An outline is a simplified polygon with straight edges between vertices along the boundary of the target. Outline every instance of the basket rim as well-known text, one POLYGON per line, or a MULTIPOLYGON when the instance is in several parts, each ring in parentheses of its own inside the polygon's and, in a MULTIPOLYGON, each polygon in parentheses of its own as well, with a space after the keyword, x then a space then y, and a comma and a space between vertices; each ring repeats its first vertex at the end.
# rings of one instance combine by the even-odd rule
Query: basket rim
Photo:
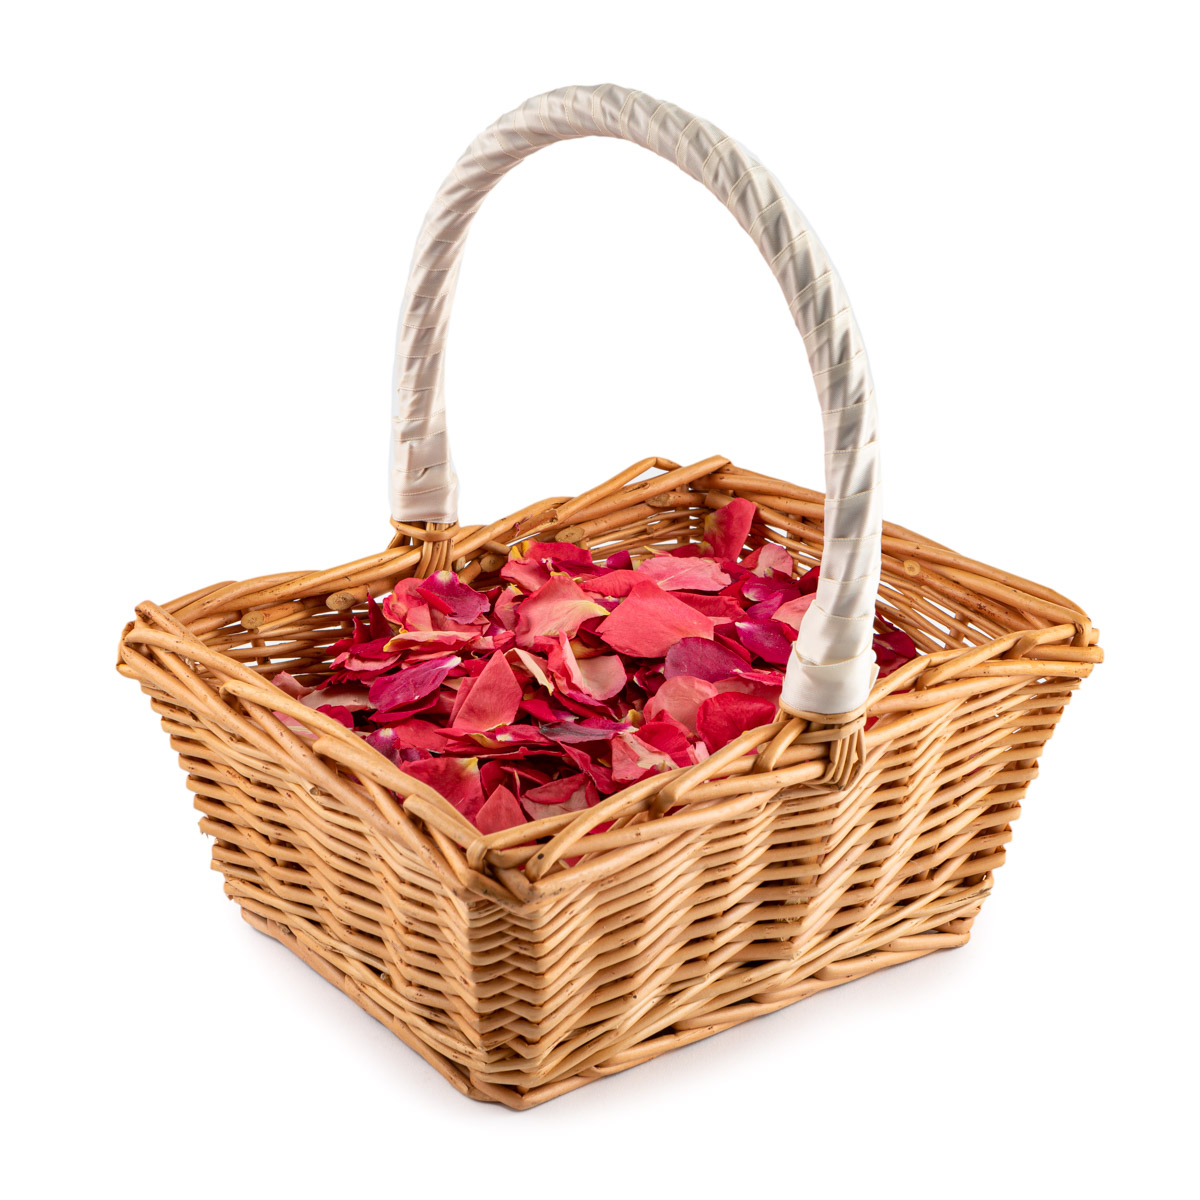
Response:
MULTIPOLYGON (((353 807, 377 832, 394 839, 407 815, 420 818, 461 849, 473 876, 496 870, 519 901, 571 880, 577 883, 610 867, 608 861, 629 838, 589 832, 604 821, 635 817, 664 792, 678 801, 644 818, 654 833, 638 834, 640 846, 717 815, 749 796, 756 806, 783 792, 824 806, 843 791, 816 784, 824 766, 818 751, 789 743, 787 762, 772 772, 754 772, 763 748, 782 735, 787 719, 756 727, 732 743, 731 771, 714 778, 702 763, 661 772, 610 795, 594 807, 483 835, 437 792, 408 775, 353 731, 286 694, 262 671, 256 671, 200 640, 233 623, 269 636, 270 606, 307 608, 340 612, 365 599, 372 586, 412 574, 429 575, 438 563, 478 560, 491 547, 508 547, 536 535, 539 540, 581 540, 597 506, 614 512, 653 500, 657 507, 711 508, 727 501, 731 488, 769 510, 763 522, 774 527, 777 517, 798 516, 808 535, 819 542, 823 494, 733 466, 729 460, 716 455, 686 468, 663 458, 645 459, 576 498, 555 497, 532 504, 489 526, 454 527, 422 540, 422 531, 403 526, 385 551, 323 572, 282 572, 245 581, 225 581, 184 595, 161 607, 145 601, 122 633, 118 670, 134 675, 125 656, 169 648, 226 676, 218 694, 301 719, 317 731, 307 748, 312 757, 355 771, 367 794, 353 807), (561 862, 585 835, 590 840, 584 861, 568 867, 561 862), (405 797, 391 812, 379 793, 390 790, 405 797), (552 839, 534 854, 526 848, 531 837, 552 839)), ((1052 590, 968 558, 894 523, 884 522, 884 560, 896 562, 912 584, 933 583, 952 592, 981 588, 984 604, 999 612, 1006 602, 1020 602, 1019 612, 1038 621, 990 638, 980 630, 975 644, 924 652, 874 683, 865 708, 879 722, 863 735, 863 762, 916 712, 949 703, 1010 677, 1024 685, 1040 677, 1082 679, 1103 656, 1096 631, 1081 608, 1052 590), (1056 651, 1061 657, 1026 657, 1056 651)))

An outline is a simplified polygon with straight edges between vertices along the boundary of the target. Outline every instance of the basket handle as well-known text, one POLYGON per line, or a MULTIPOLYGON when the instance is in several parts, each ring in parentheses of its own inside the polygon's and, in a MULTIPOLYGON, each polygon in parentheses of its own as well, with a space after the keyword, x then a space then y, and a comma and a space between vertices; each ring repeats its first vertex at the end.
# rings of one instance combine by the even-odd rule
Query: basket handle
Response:
POLYGON ((773 175, 740 145, 711 124, 672 105, 615 85, 560 89, 533 98, 495 122, 470 145, 436 195, 415 248, 399 324, 393 385, 393 426, 389 467, 394 520, 457 524, 457 486, 445 424, 443 358, 457 275, 471 219, 497 181, 529 154, 556 142, 588 135, 621 138, 656 152, 708 187, 754 239, 782 289, 806 347, 824 419, 826 497, 822 573, 815 601, 805 616, 785 678, 783 707, 800 715, 844 719, 863 706, 874 678, 873 617, 880 566, 881 526, 875 406, 869 366, 844 290, 827 256, 800 212, 773 175))

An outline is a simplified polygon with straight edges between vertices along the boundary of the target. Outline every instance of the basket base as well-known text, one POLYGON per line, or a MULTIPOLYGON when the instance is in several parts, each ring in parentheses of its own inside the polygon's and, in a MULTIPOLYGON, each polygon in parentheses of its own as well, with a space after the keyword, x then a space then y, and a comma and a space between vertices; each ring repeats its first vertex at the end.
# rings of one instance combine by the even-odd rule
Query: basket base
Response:
POLYGON ((637 1066, 669 1051, 717 1034, 758 1016, 771 1013, 821 991, 935 952, 962 946, 969 940, 971 927, 991 884, 990 875, 970 898, 970 909, 935 930, 900 938, 876 951, 836 962, 791 985, 763 994, 716 1017, 677 1022, 669 1031, 641 1043, 573 1077, 528 1090, 492 1085, 479 1086, 457 1065, 418 1040, 355 980, 341 972, 329 959, 304 945, 287 927, 241 906, 242 917, 254 928, 284 945, 327 981, 335 986, 428 1062, 461 1093, 474 1100, 499 1103, 515 1110, 527 1110, 606 1076, 637 1066))

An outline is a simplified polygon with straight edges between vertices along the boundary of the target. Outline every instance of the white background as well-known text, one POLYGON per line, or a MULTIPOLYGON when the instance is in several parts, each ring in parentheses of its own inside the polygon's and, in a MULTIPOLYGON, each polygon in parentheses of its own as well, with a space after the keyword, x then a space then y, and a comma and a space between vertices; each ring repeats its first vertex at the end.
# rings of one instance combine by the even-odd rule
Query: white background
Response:
MULTIPOLYGON (((234 1195, 1183 1196, 1195 1182, 1183 1145, 1194 1135, 1196 821, 1194 552, 1196 267, 1194 12, 1181 5, 575 5, 506 5, 36 4, 6 8, 0 39, 7 640, 5 702, 3 1174, 13 1197, 234 1195), (386 544, 388 396, 393 332, 409 255, 427 204, 461 148, 500 112, 549 87, 608 80, 644 89, 713 119, 771 166, 811 219, 852 296, 872 359, 882 423, 888 518, 1079 599, 1097 622, 1110 660, 1083 684, 1050 748, 971 944, 837 989, 521 1115, 464 1100, 402 1044, 225 903, 178 768, 144 696, 112 670, 119 630, 143 597, 163 601, 219 580, 338 565, 386 544)), ((591 139, 539 154, 502 183, 475 224, 455 314, 448 385, 465 520, 491 519, 540 496, 579 491, 647 453, 688 461, 718 451, 751 468, 820 487, 819 421, 800 343, 769 273, 735 223, 690 179, 634 147, 591 139)))

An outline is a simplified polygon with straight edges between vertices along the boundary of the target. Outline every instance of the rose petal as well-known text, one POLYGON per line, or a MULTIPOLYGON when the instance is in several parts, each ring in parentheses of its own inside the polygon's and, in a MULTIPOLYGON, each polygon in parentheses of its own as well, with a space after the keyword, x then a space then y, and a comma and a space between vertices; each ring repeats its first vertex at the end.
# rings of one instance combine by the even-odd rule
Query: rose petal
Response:
POLYGON ((737 497, 713 512, 705 520, 701 549, 702 553, 720 559, 735 559, 740 556, 756 512, 756 506, 745 498, 737 497))
POLYGON ((522 806, 531 819, 535 820, 568 812, 580 811, 597 803, 599 796, 595 784, 582 773, 576 773, 524 791, 521 800, 522 806))
POLYGON ((271 682, 287 694, 297 699, 302 699, 316 689, 301 684, 296 678, 286 671, 280 671, 271 678, 271 682))
POLYGON ((665 713, 681 724, 692 734, 696 734, 696 717, 699 704, 717 693, 717 688, 712 682, 687 675, 681 675, 666 680, 651 699, 646 702, 643 711, 648 722, 665 713))
POLYGON ((522 688, 503 653, 496 651, 489 659, 484 669, 474 682, 465 699, 451 714, 451 722, 457 728, 468 730, 487 730, 511 723, 515 717, 522 697, 522 688))
POLYGON ((880 623, 884 626, 884 630, 873 637, 873 646, 880 677, 884 677, 905 663, 917 657, 920 652, 911 637, 898 628, 879 618, 880 623))
POLYGON ((690 637, 682 639, 670 647, 666 654, 664 673, 668 681, 677 676, 688 676, 715 683, 747 668, 746 660, 727 647, 711 640, 690 637))
POLYGON ((748 620, 736 623, 735 627, 742 645, 754 655, 768 662, 781 665, 787 663, 797 633, 789 626, 773 620, 748 620))
POLYGON ((797 581, 801 594, 810 594, 816 592, 819 580, 820 572, 820 567, 816 566, 805 573, 797 581))
POLYGON ((448 756, 425 759, 415 762, 401 764, 405 773, 436 790, 467 818, 472 820, 484 802, 478 759, 474 757, 461 758, 448 756))
POLYGON ((416 591, 434 608, 458 622, 469 624, 481 618, 489 606, 487 597, 462 581, 454 571, 442 570, 423 580, 416 591))
POLYGON ((663 590, 650 580, 639 582, 611 615, 598 626, 597 634, 618 652, 639 657, 661 657, 681 639, 710 638, 716 622, 663 590))
POLYGON ((734 692, 723 692, 704 701, 699 708, 697 718, 697 730, 709 751, 714 752, 747 731, 772 722, 775 712, 775 705, 768 700, 760 699, 734 692))
POLYGON ((516 629, 517 643, 524 648, 531 648, 535 637, 574 636, 583 622, 597 616, 608 616, 607 610, 586 595, 577 583, 563 575, 557 575, 524 600, 520 605, 516 629))
POLYGON ((324 704, 317 707, 316 711, 325 714, 350 729, 354 729, 354 721, 350 711, 347 707, 340 705, 324 704))
POLYGON ((733 622, 743 619, 744 611, 736 599, 727 595, 712 596, 680 592, 676 597, 703 614, 714 618, 720 622, 733 622))
POLYGON ((501 785, 494 790, 474 815, 474 824, 484 834, 496 833, 526 823, 526 816, 515 796, 508 787, 501 785))
POLYGON ((392 675, 377 679, 370 685, 369 700, 379 712, 393 710, 428 696, 438 688, 451 670, 463 660, 458 655, 444 655, 437 658, 405 668, 392 675))
POLYGON ((626 597, 641 577, 640 572, 629 569, 607 571, 594 577, 582 580, 580 585, 585 593, 610 597, 626 597))
POLYGON ((742 566, 759 576, 768 577, 773 573, 781 573, 790 578, 794 569, 794 562, 790 553, 783 547, 771 542, 766 542, 742 561, 742 566))
POLYGON ((790 626, 798 632, 804 615, 815 600, 815 593, 809 593, 788 601, 780 606, 774 611, 773 620, 790 626))
POLYGON ((669 755, 641 739, 636 733, 628 732, 614 737, 612 743, 612 768, 614 780, 620 783, 632 783, 663 771, 675 769, 676 764, 669 755))
POLYGON ((581 659, 576 657, 576 666, 582 682, 582 690, 598 701, 608 700, 617 695, 624 689, 627 683, 626 669, 618 655, 602 655, 581 659))
POLYGON ((639 566, 634 574, 651 578, 663 589, 669 591, 688 590, 702 592, 717 592, 732 582, 730 576, 715 562, 709 558, 685 559, 663 556, 648 559, 639 566))
POLYGON ((680 722, 667 713, 663 712, 641 726, 637 733, 640 740, 666 754, 671 758, 675 766, 687 766, 693 762, 691 741, 689 730, 680 722))

